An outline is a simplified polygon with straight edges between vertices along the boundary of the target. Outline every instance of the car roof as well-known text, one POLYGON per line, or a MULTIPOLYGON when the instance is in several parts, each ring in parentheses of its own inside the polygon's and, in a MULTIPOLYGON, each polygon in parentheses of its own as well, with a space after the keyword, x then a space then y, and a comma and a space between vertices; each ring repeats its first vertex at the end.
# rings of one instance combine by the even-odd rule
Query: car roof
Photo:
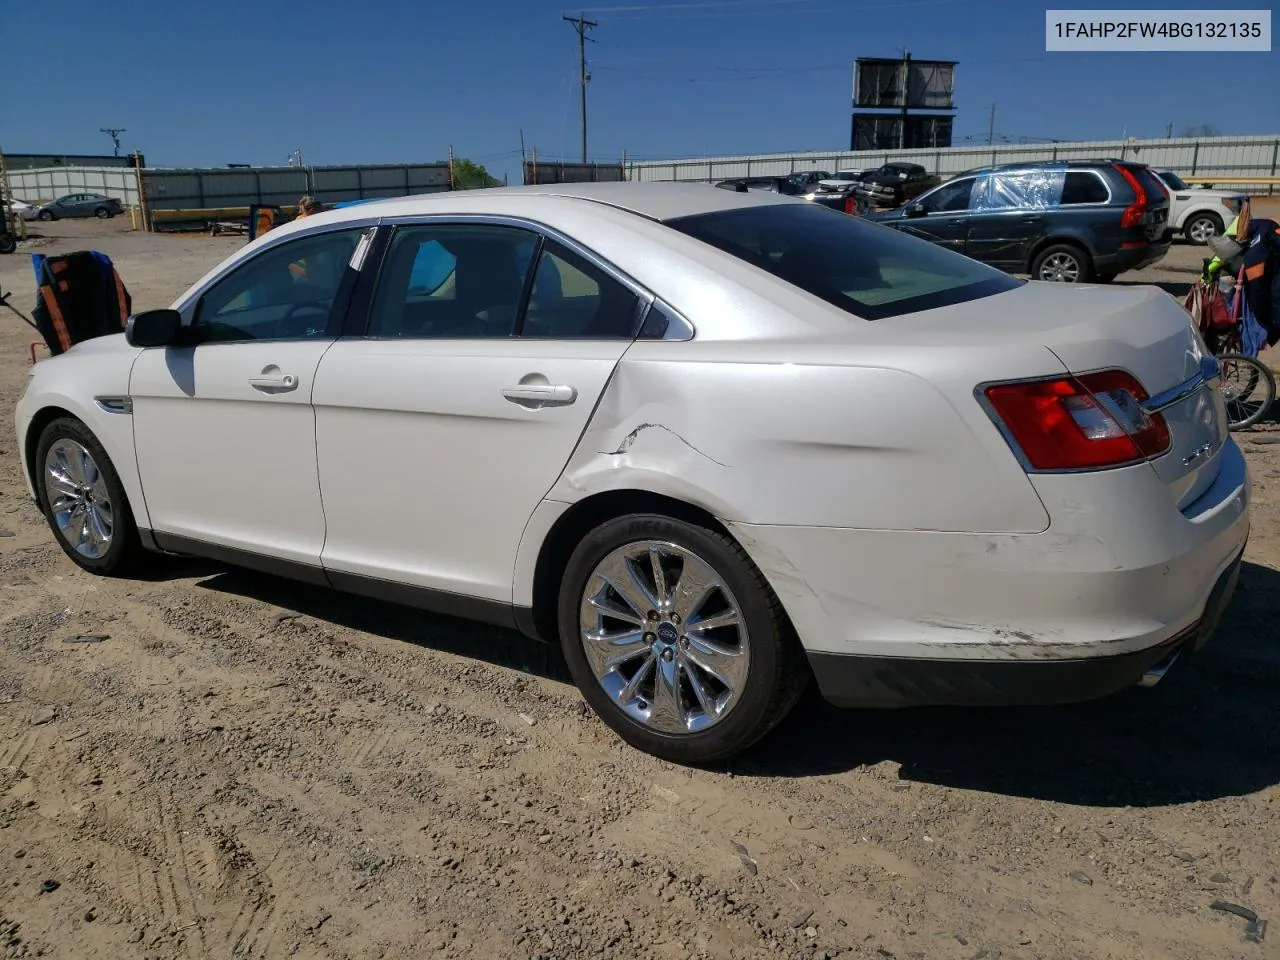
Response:
POLYGON ((664 221, 679 217, 759 206, 767 204, 801 202, 789 197, 763 192, 739 193, 715 188, 712 184, 668 181, 541 185, 456 191, 376 200, 315 215, 303 222, 332 222, 367 218, 372 215, 388 218, 442 213, 455 214, 500 212, 505 200, 527 199, 558 203, 593 202, 627 211, 653 220, 664 221))

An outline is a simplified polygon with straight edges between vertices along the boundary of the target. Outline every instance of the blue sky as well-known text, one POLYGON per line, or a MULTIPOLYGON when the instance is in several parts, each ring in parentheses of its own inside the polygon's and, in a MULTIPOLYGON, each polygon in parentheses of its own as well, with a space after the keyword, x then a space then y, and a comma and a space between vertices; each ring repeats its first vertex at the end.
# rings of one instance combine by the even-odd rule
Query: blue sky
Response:
MULTIPOLYGON (((489 0, 471 4, 392 0, 337 0, 175 3, 171 0, 62 0, 20 24, 11 5, 5 20, 5 58, 9 98, 0 119, 0 146, 11 152, 109 152, 104 126, 126 127, 122 146, 142 149, 152 164, 169 166, 280 163, 298 146, 308 163, 417 162, 444 158, 448 147, 517 176, 520 132, 541 157, 578 159, 577 35, 560 15, 578 10, 541 0, 489 0)), ((1280 123, 1273 99, 1262 113, 1232 106, 1234 83, 1223 79, 1240 70, 1274 92, 1280 85, 1280 54, 1044 53, 1044 3, 1008 0, 588 0, 587 16, 599 22, 588 45, 590 154, 599 159, 672 157, 848 147, 851 109, 851 61, 857 56, 897 56, 905 46, 916 58, 956 59, 956 134, 985 138, 993 101, 998 135, 1068 139, 1163 136, 1166 130, 1210 123, 1222 133, 1276 133, 1280 123)), ((1155 10, 1175 5, 1130 0, 1110 6, 1155 10)))

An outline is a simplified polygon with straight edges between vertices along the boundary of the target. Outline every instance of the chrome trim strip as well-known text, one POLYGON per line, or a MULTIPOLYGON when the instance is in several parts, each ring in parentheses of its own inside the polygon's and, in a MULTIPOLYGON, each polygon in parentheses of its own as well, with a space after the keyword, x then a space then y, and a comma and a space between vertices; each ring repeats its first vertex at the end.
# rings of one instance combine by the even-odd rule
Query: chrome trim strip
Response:
POLYGON ((1217 381, 1219 374, 1219 366, 1215 357, 1206 355, 1200 359, 1201 371, 1185 382, 1150 398, 1141 405, 1143 410, 1149 414, 1157 413, 1187 399, 1206 385, 1211 385, 1217 381))
POLYGON ((131 415, 133 410, 131 397, 107 396, 96 396, 93 401, 104 412, 115 414, 131 415))

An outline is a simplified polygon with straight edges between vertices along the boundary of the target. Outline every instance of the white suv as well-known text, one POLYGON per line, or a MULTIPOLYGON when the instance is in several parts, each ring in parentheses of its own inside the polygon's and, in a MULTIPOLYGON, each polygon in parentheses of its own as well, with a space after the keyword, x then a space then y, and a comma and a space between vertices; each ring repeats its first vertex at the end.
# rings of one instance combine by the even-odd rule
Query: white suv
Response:
POLYGON ((1239 192, 1190 186, 1175 173, 1166 171, 1157 174, 1168 189, 1170 196, 1169 230, 1173 233, 1180 233, 1193 244, 1204 245, 1213 236, 1221 235, 1229 223, 1239 212, 1246 196, 1239 192))

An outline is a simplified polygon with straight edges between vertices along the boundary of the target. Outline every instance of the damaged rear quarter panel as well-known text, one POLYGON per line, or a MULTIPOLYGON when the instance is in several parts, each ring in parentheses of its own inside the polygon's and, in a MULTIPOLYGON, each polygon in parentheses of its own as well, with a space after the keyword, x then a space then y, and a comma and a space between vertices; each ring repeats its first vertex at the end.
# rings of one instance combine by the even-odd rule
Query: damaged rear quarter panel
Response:
POLYGON ((690 502, 727 521, 898 530, 1041 532, 1049 521, 1024 472, 1005 449, 1000 463, 941 392, 922 377, 877 363, 874 349, 865 363, 821 362, 822 348, 795 351, 792 345, 638 342, 622 358, 577 448, 548 498, 571 503, 606 491, 638 489, 690 502), (778 355, 803 357, 803 362, 778 362, 778 355))

